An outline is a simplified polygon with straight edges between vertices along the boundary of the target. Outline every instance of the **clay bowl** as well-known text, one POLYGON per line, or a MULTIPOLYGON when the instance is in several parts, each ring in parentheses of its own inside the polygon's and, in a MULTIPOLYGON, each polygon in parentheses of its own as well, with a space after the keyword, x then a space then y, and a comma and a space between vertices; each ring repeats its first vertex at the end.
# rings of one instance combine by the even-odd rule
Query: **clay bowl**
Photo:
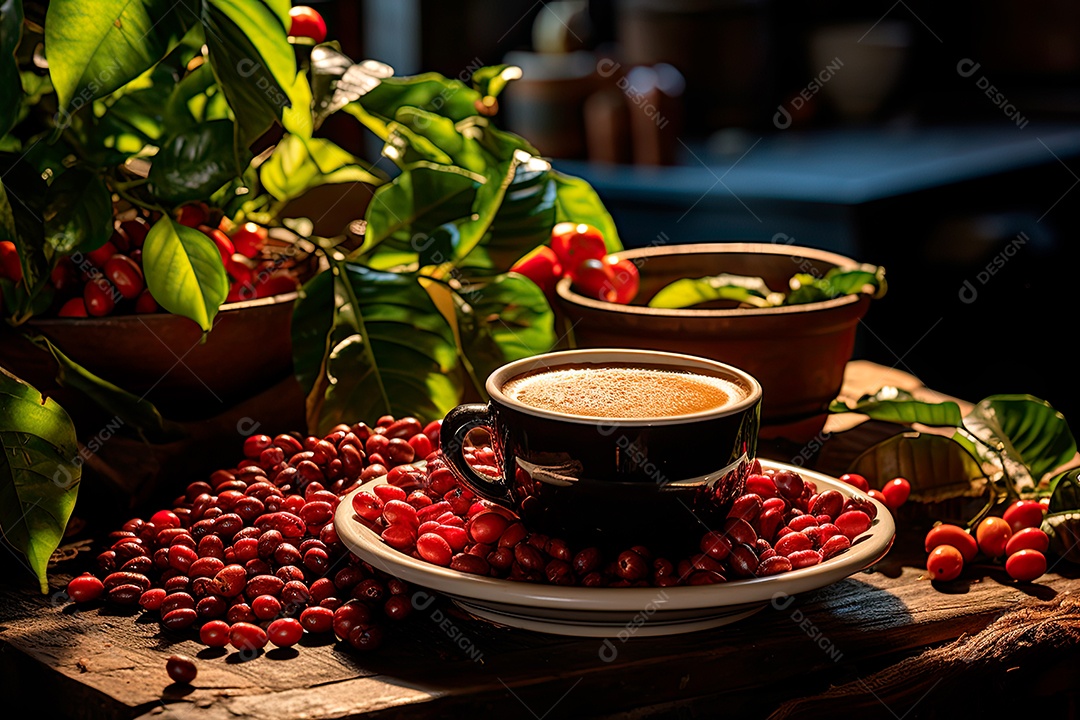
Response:
MULTIPOLYGON (((151 400, 168 419, 191 420, 218 415, 230 406, 280 381, 291 372, 292 362, 290 333, 292 309, 298 292, 223 305, 203 343, 201 329, 189 319, 168 313, 78 318, 34 318, 26 326, 34 334, 44 335, 69 357, 93 373, 127 391, 151 400)), ((38 381, 48 388, 56 371, 48 355, 31 346, 12 343, 1 354, 14 372, 33 377, 38 367, 47 375, 38 381)))
MULTIPOLYGON (((202 420, 219 415, 239 402, 255 396, 289 377, 292 371, 291 318, 298 290, 276 295, 222 304, 215 318, 212 330, 205 335, 194 321, 166 312, 147 314, 120 313, 101 317, 62 318, 53 316, 35 316, 24 326, 30 335, 44 335, 69 358, 101 378, 153 403, 165 418, 179 421, 202 420)), ((55 386, 56 365, 48 355, 19 337, 0 344, 0 362, 41 390, 55 386)), ((301 284, 321 270, 320 258, 306 240, 296 241, 288 231, 272 229, 264 254, 285 268, 292 268, 301 284)), ((78 394, 70 400, 79 403, 88 400, 78 394)))
POLYGON ((834 267, 858 264, 848 257, 808 247, 747 243, 713 243, 659 246, 621 251, 617 257, 631 259, 639 269, 642 284, 635 304, 625 305, 595 300, 574 292, 569 277, 560 281, 556 289, 560 313, 564 316, 576 347, 621 347, 651 349, 698 355, 733 365, 753 374, 763 387, 762 435, 804 442, 823 430, 828 405, 841 389, 845 366, 852 356, 858 323, 868 310, 871 299, 869 295, 850 295, 822 302, 775 308, 654 309, 644 306, 659 289, 680 278, 709 276, 724 273, 762 277, 772 289, 787 289, 789 277, 798 272, 822 275, 834 267))

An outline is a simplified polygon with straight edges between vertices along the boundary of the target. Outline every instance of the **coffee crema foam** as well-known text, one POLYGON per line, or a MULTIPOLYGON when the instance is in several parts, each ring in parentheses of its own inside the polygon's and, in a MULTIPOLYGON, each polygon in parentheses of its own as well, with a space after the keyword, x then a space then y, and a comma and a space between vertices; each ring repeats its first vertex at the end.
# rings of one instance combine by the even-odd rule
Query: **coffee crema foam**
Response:
POLYGON ((746 391, 733 382, 719 377, 687 371, 606 365, 580 367, 566 366, 527 373, 512 378, 502 386, 502 391, 509 397, 533 408, 569 415, 610 418, 674 417, 718 409, 740 401, 746 396, 746 391))

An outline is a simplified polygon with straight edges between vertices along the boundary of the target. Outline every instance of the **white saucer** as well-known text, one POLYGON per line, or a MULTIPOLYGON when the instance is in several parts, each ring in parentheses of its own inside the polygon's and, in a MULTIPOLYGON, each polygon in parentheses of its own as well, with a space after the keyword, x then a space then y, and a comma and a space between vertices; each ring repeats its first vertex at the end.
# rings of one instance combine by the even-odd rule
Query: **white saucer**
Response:
POLYGON ((794 470, 815 483, 820 490, 835 489, 846 497, 860 496, 874 503, 879 511, 872 525, 849 550, 818 565, 771 576, 710 585, 661 588, 592 588, 559 586, 483 577, 437 566, 402 553, 385 544, 376 532, 355 519, 351 503, 352 495, 385 482, 385 478, 374 479, 346 495, 339 504, 334 522, 339 539, 358 557, 398 578, 449 596, 465 611, 498 624, 553 634, 592 637, 614 637, 625 631, 637 636, 671 635, 722 626, 752 615, 775 600, 824 587, 873 565, 889 551, 895 536, 895 524, 887 507, 853 487, 827 475, 762 459, 765 468, 794 470))

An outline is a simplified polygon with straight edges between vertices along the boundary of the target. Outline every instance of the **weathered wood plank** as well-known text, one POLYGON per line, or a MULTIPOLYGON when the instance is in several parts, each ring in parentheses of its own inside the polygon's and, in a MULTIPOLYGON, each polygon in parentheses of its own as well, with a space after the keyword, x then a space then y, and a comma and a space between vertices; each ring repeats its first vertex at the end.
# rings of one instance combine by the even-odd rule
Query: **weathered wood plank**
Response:
MULTIPOLYGON (((604 641, 551 636, 502 627, 464 615, 444 599, 390 630, 383 648, 366 656, 336 642, 317 642, 292 650, 271 650, 245 662, 235 652, 202 648, 189 633, 162 632, 156 621, 133 613, 74 608, 59 592, 43 598, 29 582, 0 588, 0 689, 14 711, 80 719, 186 717, 236 719, 448 717, 468 713, 501 713, 511 716, 671 716, 721 707, 760 716, 791 698, 821 693, 833 684, 853 681, 908 656, 982 629, 1020 603, 1080 591, 1077 567, 1065 564, 1027 588, 1012 583, 999 568, 968 568, 964 580, 936 588, 924 576, 920 528, 903 526, 892 553, 873 569, 818 591, 777 603, 734 625, 681 636, 613 641, 616 656, 608 663, 600 656, 604 641), (200 671, 192 689, 171 684, 165 672, 165 658, 175 651, 196 657, 200 671), (438 620, 448 616, 455 629, 452 637, 438 620)), ((918 381, 869 364, 854 364, 845 391, 853 398, 886 383, 918 390, 918 381)), ((56 576, 53 586, 62 588, 65 578, 56 576)))
MULTIPOLYGON (((0 628, 3 664, 35 662, 66 681, 55 685, 72 689, 79 717, 161 716, 163 703, 170 713, 209 718, 333 718, 407 715, 435 716, 471 708, 519 714, 527 708, 541 716, 561 696, 576 715, 595 715, 710 697, 725 697, 736 703, 762 691, 762 668, 793 692, 809 679, 850 680, 902 654, 909 654, 981 629, 1026 599, 1080 590, 1073 567, 1025 589, 1010 583, 996 570, 943 589, 933 587, 919 567, 922 551, 909 536, 876 569, 791 601, 782 601, 735 625, 682 636, 615 641, 617 657, 609 663, 600 658, 601 640, 564 638, 503 628, 456 614, 452 621, 468 642, 465 650, 421 612, 391 633, 383 650, 364 656, 335 642, 299 648, 297 652, 275 650, 243 663, 236 653, 207 650, 136 616, 74 610, 63 602, 50 603, 31 593, 5 591, 0 628), (193 690, 183 695, 166 677, 163 663, 170 651, 196 655, 201 669, 193 690)), ((452 613, 454 609, 439 603, 440 612, 452 613)), ((791 696, 776 693, 775 704, 791 696)))

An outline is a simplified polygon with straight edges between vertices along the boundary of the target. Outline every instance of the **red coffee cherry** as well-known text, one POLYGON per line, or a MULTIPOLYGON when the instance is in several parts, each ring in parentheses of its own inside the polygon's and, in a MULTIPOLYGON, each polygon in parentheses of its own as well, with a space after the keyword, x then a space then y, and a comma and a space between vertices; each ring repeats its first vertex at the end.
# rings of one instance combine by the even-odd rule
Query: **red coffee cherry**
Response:
POLYGON ((174 654, 167 659, 166 666, 166 670, 168 675, 174 682, 188 684, 194 681, 197 675, 197 668, 194 662, 189 656, 174 654))
POLYGON ((77 576, 68 582, 67 593, 72 600, 78 603, 87 603, 92 602, 101 597, 105 590, 104 584, 96 577, 89 573, 84 573, 83 575, 77 576))

